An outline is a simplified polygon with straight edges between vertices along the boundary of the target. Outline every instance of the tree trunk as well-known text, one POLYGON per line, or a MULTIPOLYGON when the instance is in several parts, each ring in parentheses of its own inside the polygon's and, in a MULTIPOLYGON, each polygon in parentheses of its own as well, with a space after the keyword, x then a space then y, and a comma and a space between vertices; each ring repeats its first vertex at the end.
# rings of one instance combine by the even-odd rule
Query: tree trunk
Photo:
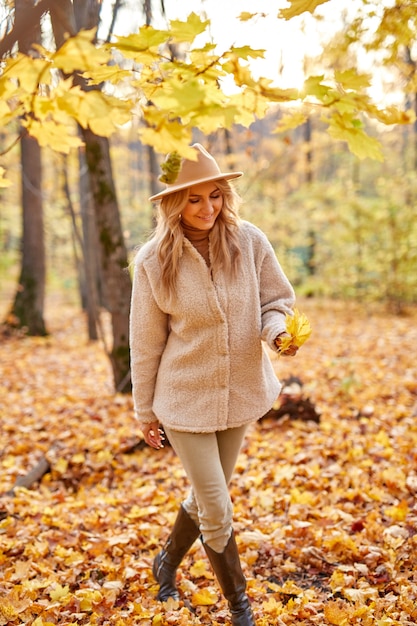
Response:
POLYGON ((129 344, 129 318, 131 291, 131 282, 128 270, 127 252, 124 241, 119 211, 113 179, 108 139, 94 135, 90 130, 86 129, 83 133, 86 149, 86 156, 95 211, 97 232, 100 248, 101 265, 103 280, 103 293, 106 307, 111 315, 113 346, 110 355, 116 390, 123 392, 130 392, 131 386, 129 373, 130 369, 129 344))
MULTIPOLYGON (((85 143, 86 156, 100 252, 102 285, 105 304, 111 315, 113 345, 109 355, 112 366, 116 391, 127 392, 131 391, 129 340, 129 320, 131 289, 131 280, 127 269, 128 263, 111 164, 109 143, 107 139, 97 136, 88 129, 80 129, 85 143)), ((68 0, 56 0, 56 7, 51 12, 54 33, 57 45, 62 45, 66 33, 71 33, 82 28, 90 29, 98 25, 101 3, 97 0, 74 0, 73 4, 68 0)), ((78 76, 77 82, 82 89, 94 88, 99 90, 100 86, 88 87, 84 79, 78 76)))
MULTIPOLYGON (((37 140, 23 133, 21 141, 22 210, 23 214, 22 251, 22 262, 18 288, 11 311, 13 324, 20 328, 25 327, 30 335, 43 336, 47 334, 44 318, 45 278, 46 271, 43 215, 41 150, 37 140)), ((39 23, 35 23, 31 28, 19 36, 19 50, 26 54, 30 53, 33 43, 40 43, 40 28, 39 23)), ((17 29, 29 7, 33 7, 32 0, 15 0, 15 23, 17 29)))
POLYGON ((99 298, 98 293, 99 271, 97 255, 98 245, 95 220, 95 216, 88 172, 84 150, 79 152, 79 175, 80 207, 82 219, 83 235, 83 250, 84 270, 86 287, 85 300, 85 307, 87 315, 87 319, 88 335, 90 340, 98 340, 99 314, 99 298))

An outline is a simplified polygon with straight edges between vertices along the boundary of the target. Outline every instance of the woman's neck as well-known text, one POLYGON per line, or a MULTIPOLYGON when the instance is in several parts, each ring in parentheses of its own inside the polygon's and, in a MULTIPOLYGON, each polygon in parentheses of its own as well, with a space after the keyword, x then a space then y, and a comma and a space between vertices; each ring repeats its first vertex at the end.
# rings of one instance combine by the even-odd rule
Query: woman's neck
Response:
POLYGON ((210 266, 209 249, 209 240, 210 230, 202 230, 188 225, 181 221, 181 226, 183 230, 184 235, 192 244, 201 255, 204 259, 207 265, 210 266))

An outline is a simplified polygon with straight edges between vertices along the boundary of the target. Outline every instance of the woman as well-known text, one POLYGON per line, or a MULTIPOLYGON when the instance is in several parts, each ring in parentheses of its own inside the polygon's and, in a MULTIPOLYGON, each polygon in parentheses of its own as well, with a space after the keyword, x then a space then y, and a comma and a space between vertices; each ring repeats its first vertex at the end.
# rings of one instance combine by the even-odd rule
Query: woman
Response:
MULTIPOLYGON (((272 350, 279 351, 282 337, 286 335, 285 314, 292 314, 295 293, 283 272, 265 235, 253 225, 238 218, 239 197, 229 181, 242 176, 241 172, 222 173, 214 158, 199 144, 194 144, 197 160, 177 160, 170 154, 164 165, 166 188, 149 199, 160 200, 158 222, 154 236, 140 250, 135 259, 131 314, 131 363, 135 413, 146 442, 156 450, 162 447, 161 425, 183 465, 191 486, 190 495, 181 505, 169 539, 154 561, 153 572, 159 585, 158 600, 179 597, 175 582, 177 566, 199 535, 229 606, 233 626, 250 626, 255 624, 249 601, 232 526, 232 505, 228 487, 248 425, 262 416, 269 410, 279 394, 280 386, 262 343, 266 342, 272 350), (170 178, 172 170, 177 179, 170 178)), ((298 348, 291 345, 285 353, 293 356, 298 348)))

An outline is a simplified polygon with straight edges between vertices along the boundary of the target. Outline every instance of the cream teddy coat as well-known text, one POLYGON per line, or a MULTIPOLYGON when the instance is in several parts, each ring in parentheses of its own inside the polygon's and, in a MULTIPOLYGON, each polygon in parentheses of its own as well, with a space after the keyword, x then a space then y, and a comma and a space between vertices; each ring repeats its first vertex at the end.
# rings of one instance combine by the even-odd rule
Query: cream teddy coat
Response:
POLYGON ((281 387, 261 340, 275 350, 274 339, 285 330, 285 313, 291 313, 294 305, 294 292, 278 262, 272 247, 264 234, 252 224, 242 221, 239 226, 242 261, 238 276, 228 281, 221 271, 212 275, 203 258, 188 240, 184 238, 174 303, 167 304, 162 287, 155 240, 150 240, 139 251, 135 259, 130 324, 131 367, 135 415, 140 422, 149 423, 156 420, 173 430, 195 432, 211 432, 240 426, 260 418, 269 410, 279 394, 281 387))

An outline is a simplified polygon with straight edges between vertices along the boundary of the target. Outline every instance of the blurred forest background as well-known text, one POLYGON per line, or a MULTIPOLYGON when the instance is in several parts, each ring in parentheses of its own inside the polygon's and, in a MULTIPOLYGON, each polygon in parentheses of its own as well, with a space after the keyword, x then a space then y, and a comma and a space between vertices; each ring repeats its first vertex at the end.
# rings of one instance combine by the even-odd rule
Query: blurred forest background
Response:
POLYGON ((170 445, 157 452, 140 440, 132 407, 128 336, 131 283, 128 264, 152 230, 156 213, 147 198, 159 189, 158 175, 166 152, 174 150, 187 157, 191 141, 202 142, 225 168, 245 171, 237 186, 243 198, 242 214, 266 232, 297 292, 300 309, 310 318, 313 334, 295 359, 272 357, 278 376, 288 384, 268 416, 254 424, 239 460, 232 488, 240 554, 248 577, 248 590, 259 626, 411 626, 417 624, 417 384, 415 349, 417 338, 417 0, 175 0, 0 0, 0 493, 0 625, 98 624, 115 626, 222 625, 227 620, 226 605, 197 543, 187 558, 191 567, 179 572, 180 603, 157 604, 151 557, 164 541, 189 484, 170 445), (307 38, 320 32, 320 52, 301 54, 302 80, 290 71, 291 51, 276 59, 277 76, 266 78, 251 66, 264 56, 249 36, 266 27, 267 10, 281 34, 288 23, 307 38), (238 22, 247 25, 246 34, 236 44, 218 42, 219 24, 234 37, 238 22), (233 6, 239 19, 228 21, 233 6))
MULTIPOLYGON (((358 12, 351 17, 340 10, 340 30, 329 33, 319 56, 303 58, 306 72, 305 94, 314 83, 316 101, 292 102, 283 90, 261 115, 253 114, 251 123, 241 124, 237 118, 227 127, 189 122, 187 139, 200 142, 218 156, 220 164, 246 172, 238 188, 244 199, 241 215, 265 230, 299 295, 384 303, 393 313, 402 314, 417 298, 417 224, 415 217, 417 189, 417 125, 412 115, 417 108, 417 23, 415 2, 392 1, 384 3, 357 2, 358 12), (368 98, 362 112, 359 95, 373 82, 360 73, 360 60, 365 52, 373 74, 384 87, 387 104, 394 102, 409 115, 396 124, 389 106, 373 120, 368 98), (335 133, 323 113, 338 92, 345 98, 336 113, 339 121, 349 112, 345 135, 356 133, 374 143, 362 153, 335 133), (327 72, 350 71, 347 81, 330 92, 324 81, 327 72), (350 114, 355 106, 360 114, 350 114)), ((143 106, 142 115, 134 115, 110 131, 94 130, 92 121, 79 129, 83 144, 68 149, 56 121, 54 141, 41 138, 50 121, 21 97, 27 109, 17 118, 12 119, 9 108, 0 132, 0 165, 6 173, 7 185, 0 189, 0 318, 8 325, 26 329, 32 335, 48 333, 44 305, 51 310, 58 298, 88 311, 89 337, 96 340, 101 334, 100 310, 111 312, 114 346, 107 348, 114 368, 116 389, 129 388, 126 333, 130 284, 126 268, 136 248, 148 237, 154 224, 154 210, 147 198, 155 192, 164 143, 142 140, 139 128, 150 124, 143 112, 152 109, 152 102, 143 106), (40 119, 37 138, 34 117, 40 119)), ((110 21, 101 43, 113 40, 121 10, 127 6, 142 16, 142 25, 152 26, 154 2, 85 2, 64 0, 54 3, 20 0, 2 3, 3 58, 17 49, 33 58, 42 57, 35 44, 51 38, 59 48, 69 35, 103 24, 101 12, 106 4, 110 21), (36 20, 26 21, 34 7, 42 5, 36 20)), ((188 44, 167 43, 171 65, 184 70, 188 44)), ((103 81, 82 85, 86 75, 74 70, 78 61, 59 66, 65 77, 72 73, 86 92, 103 88, 103 81)), ((317 3, 324 12, 328 1, 306 3, 309 29, 313 28, 317 3)), ((10 66, 7 70, 22 89, 27 75, 10 66)), ((283 9, 281 16, 300 19, 295 0, 285 16, 283 9)), ((192 91, 182 97, 192 100, 192 91)), ((327 18, 317 15, 318 24, 327 18)))

